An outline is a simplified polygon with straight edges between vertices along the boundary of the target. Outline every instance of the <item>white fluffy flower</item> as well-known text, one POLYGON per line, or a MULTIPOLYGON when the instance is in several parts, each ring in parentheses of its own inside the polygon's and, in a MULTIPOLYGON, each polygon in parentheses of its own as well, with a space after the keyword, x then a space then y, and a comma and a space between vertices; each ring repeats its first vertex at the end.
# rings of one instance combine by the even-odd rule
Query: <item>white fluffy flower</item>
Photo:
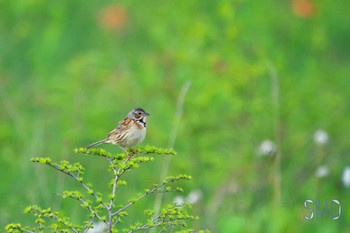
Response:
POLYGON ((319 145, 325 145, 327 144, 329 140, 329 136, 327 132, 321 129, 317 129, 319 130, 316 130, 313 136, 314 142, 319 145))
POLYGON ((198 202, 201 198, 202 196, 202 192, 199 190, 192 190, 194 191, 190 192, 186 199, 186 202, 190 204, 194 204, 198 202))
POLYGON ((316 175, 318 178, 322 178, 328 176, 329 174, 329 168, 327 166, 323 165, 319 167, 318 168, 316 171, 316 175))
POLYGON ((262 141, 258 148, 258 154, 261 156, 271 156, 275 154, 277 150, 277 146, 276 145, 273 141, 269 140, 266 140, 262 141))
POLYGON ((179 206, 182 206, 184 204, 185 200, 186 199, 182 196, 177 196, 174 198, 174 202, 179 206))
POLYGON ((103 222, 96 222, 98 223, 93 223, 93 226, 94 228, 89 229, 85 232, 90 233, 97 233, 106 232, 107 228, 107 224, 103 222))
POLYGON ((342 181, 344 186, 348 188, 349 186, 350 188, 350 167, 345 167, 344 172, 343 170, 342 181))

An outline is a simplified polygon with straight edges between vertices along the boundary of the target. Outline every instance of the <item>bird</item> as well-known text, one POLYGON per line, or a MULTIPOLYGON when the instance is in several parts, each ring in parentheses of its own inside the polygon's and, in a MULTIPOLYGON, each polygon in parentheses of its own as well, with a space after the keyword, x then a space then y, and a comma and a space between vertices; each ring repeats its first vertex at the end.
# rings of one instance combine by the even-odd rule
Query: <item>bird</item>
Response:
POLYGON ((103 144, 108 143, 120 146, 124 150, 131 148, 135 146, 143 141, 146 135, 146 119, 150 114, 145 111, 144 109, 140 108, 136 108, 131 110, 123 120, 119 122, 118 126, 109 133, 105 139, 98 141, 87 146, 86 149, 103 144))

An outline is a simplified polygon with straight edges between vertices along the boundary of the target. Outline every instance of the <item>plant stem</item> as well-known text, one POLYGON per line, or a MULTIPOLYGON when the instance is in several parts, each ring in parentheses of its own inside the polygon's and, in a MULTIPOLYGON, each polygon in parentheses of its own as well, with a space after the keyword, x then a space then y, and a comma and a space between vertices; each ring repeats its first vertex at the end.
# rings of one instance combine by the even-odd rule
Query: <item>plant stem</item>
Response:
MULTIPOLYGON (((177 100, 175 117, 174 122, 174 124, 172 130, 170 134, 168 145, 169 149, 174 147, 180 122, 183 112, 183 108, 185 100, 186 95, 191 85, 191 81, 186 81, 183 85, 180 92, 177 100)), ((163 159, 163 163, 160 177, 160 181, 164 180, 164 179, 167 175, 169 168, 171 160, 171 157, 163 159)), ((161 193, 157 194, 154 206, 154 212, 156 216, 159 213, 163 198, 164 193, 161 193)))
POLYGON ((277 208, 279 207, 281 200, 281 156, 282 158, 281 149, 281 132, 280 111, 279 88, 279 82, 275 66, 270 62, 268 64, 270 70, 270 74, 272 85, 272 100, 273 106, 274 124, 274 128, 275 140, 277 147, 276 156, 275 154, 274 163, 274 172, 273 176, 274 180, 274 203, 277 208))

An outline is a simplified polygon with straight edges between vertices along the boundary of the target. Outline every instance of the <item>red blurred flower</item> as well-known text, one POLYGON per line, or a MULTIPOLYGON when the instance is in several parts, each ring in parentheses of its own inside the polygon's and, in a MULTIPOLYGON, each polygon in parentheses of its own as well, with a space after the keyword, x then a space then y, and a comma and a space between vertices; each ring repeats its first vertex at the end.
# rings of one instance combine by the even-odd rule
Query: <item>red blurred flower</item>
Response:
POLYGON ((314 4, 310 1, 312 0, 292 0, 292 9, 295 14, 301 17, 309 17, 313 15, 314 13, 314 4))
POLYGON ((100 26, 106 30, 111 31, 116 30, 122 28, 125 24, 127 20, 128 15, 127 12, 124 7, 119 4, 115 4, 106 7, 101 10, 98 17, 98 21, 100 25, 100 26))

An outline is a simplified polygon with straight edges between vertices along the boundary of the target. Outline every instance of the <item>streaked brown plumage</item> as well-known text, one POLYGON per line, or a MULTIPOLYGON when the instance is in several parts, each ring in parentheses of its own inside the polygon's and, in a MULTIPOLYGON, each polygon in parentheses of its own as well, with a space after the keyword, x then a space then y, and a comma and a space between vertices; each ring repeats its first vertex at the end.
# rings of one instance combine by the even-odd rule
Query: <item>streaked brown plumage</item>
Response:
POLYGON ((94 143, 86 147, 87 149, 101 144, 108 143, 115 144, 125 149, 135 146, 144 140, 146 133, 146 117, 150 114, 146 112, 141 108, 136 108, 129 112, 125 119, 119 122, 118 126, 110 132, 106 138, 100 141, 94 143))

